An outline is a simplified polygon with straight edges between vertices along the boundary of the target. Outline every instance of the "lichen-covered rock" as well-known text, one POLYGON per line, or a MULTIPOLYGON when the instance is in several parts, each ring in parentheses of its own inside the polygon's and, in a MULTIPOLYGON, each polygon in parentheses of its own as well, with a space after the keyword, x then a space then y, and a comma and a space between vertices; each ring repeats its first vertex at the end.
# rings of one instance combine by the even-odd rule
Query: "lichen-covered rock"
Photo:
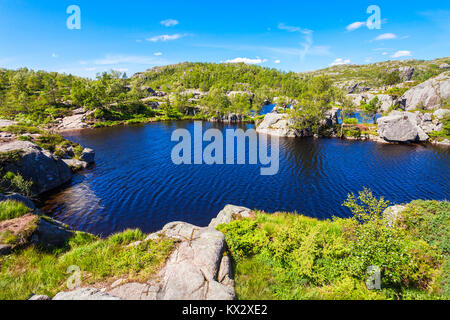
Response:
POLYGON ((32 191, 37 194, 40 194, 58 187, 69 181, 72 176, 72 172, 68 165, 59 158, 52 155, 49 151, 41 149, 40 147, 31 142, 25 141, 13 141, 0 145, 0 152, 17 151, 21 151, 21 158, 19 161, 12 163, 7 163, 3 170, 15 173, 19 173, 27 180, 33 180, 32 191))
POLYGON ((233 219, 234 217, 239 216, 246 218, 251 216, 251 210, 247 208, 238 206, 230 205, 226 205, 224 209, 220 211, 216 218, 212 219, 209 225, 209 227, 214 228, 221 224, 225 224, 230 223, 233 219))
POLYGON ((83 288, 72 291, 66 292, 61 292, 54 296, 52 300, 76 300, 80 301, 85 300, 122 300, 119 298, 111 295, 94 288, 83 288))
POLYGON ((444 119, 444 117, 448 115, 449 113, 450 115, 450 110, 446 109, 440 109, 436 110, 433 114, 436 118, 436 119, 440 120, 444 119))
POLYGON ((433 110, 441 107, 442 102, 450 98, 450 72, 444 72, 438 76, 430 79, 412 88, 405 93, 402 98, 405 100, 405 104, 406 110, 414 110, 422 107, 428 110, 433 110))
POLYGON ((406 209, 406 206, 396 205, 395 206, 387 207, 383 213, 384 220, 385 219, 387 222, 388 226, 393 227, 395 224, 397 220, 400 213, 406 209))

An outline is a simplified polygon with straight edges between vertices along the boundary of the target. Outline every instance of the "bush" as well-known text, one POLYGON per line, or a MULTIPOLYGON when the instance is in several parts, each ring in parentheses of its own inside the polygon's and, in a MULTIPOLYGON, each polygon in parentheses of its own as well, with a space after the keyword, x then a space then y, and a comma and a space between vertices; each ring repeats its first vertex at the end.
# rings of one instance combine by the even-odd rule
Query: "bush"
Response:
MULTIPOLYGON (((416 234, 431 233, 423 226, 416 231, 402 225, 390 227, 382 214, 389 204, 386 200, 375 198, 370 190, 365 189, 358 196, 350 195, 345 204, 353 214, 353 218, 322 221, 298 215, 281 213, 271 214, 256 212, 255 218, 236 220, 227 225, 222 225, 217 228, 225 233, 226 240, 235 263, 235 287, 239 299, 418 299, 443 299, 449 290, 449 274, 450 262, 442 258, 442 249, 431 244, 434 242, 416 234), (381 271, 381 290, 368 290, 365 283, 369 276, 368 266, 378 266, 381 271)), ((449 222, 443 212, 448 212, 448 208, 439 204, 440 209, 433 209, 440 218, 432 219, 437 239, 439 226, 449 222)), ((410 222, 416 226, 416 220, 410 222)), ((412 202, 411 207, 418 206, 412 202)))
POLYGON ((32 194, 31 188, 34 182, 25 180, 19 173, 17 174, 11 173, 13 172, 7 172, 0 181, 0 185, 2 185, 5 189, 6 187, 6 191, 19 193, 25 196, 31 196, 32 194))
POLYGON ((343 121, 344 124, 352 125, 360 123, 359 122, 357 118, 345 118, 343 121))

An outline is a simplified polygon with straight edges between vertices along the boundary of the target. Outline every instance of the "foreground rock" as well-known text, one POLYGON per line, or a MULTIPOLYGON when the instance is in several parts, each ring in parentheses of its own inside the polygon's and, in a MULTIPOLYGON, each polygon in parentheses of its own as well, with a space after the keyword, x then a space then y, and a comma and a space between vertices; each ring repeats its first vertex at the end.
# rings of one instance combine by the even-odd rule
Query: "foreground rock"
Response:
POLYGON ((68 165, 58 157, 55 156, 50 152, 41 148, 32 142, 24 141, 13 141, 11 142, 0 145, 0 152, 20 151, 21 157, 19 161, 6 164, 4 168, 6 172, 10 171, 16 174, 19 173, 27 180, 33 180, 32 191, 37 194, 40 194, 58 187, 69 181, 72 176, 72 172, 68 165))
POLYGON ((81 288, 83 289, 78 289, 73 291, 67 292, 61 292, 56 295, 53 299, 54 300, 120 300, 120 298, 112 296, 99 290, 92 288, 81 288))
POLYGON ((169 223, 159 232, 149 235, 145 241, 157 241, 163 236, 179 241, 175 249, 168 258, 165 265, 154 279, 150 279, 144 283, 127 283, 126 279, 119 279, 109 286, 100 290, 92 288, 84 288, 70 292, 58 293, 53 300, 109 300, 113 299, 136 300, 231 300, 235 298, 234 282, 230 257, 226 255, 227 249, 224 235, 216 230, 216 226, 222 223, 228 223, 238 217, 249 217, 252 213, 250 209, 228 205, 218 214, 217 218, 213 219, 208 227, 199 227, 183 222, 177 222, 169 223))
POLYGON ((0 255, 9 254, 12 249, 18 246, 25 246, 33 244, 43 247, 50 248, 61 247, 65 245, 66 241, 74 235, 74 232, 65 225, 48 217, 39 216, 30 211, 31 212, 21 217, 20 217, 0 222, 0 244, 2 248, 0 255))
POLYGON ((450 98, 450 72, 444 72, 438 76, 428 80, 422 83, 417 86, 412 88, 405 93, 402 98, 405 102, 405 106, 406 110, 415 110, 421 108, 429 110, 437 109, 442 106, 442 102, 450 98))

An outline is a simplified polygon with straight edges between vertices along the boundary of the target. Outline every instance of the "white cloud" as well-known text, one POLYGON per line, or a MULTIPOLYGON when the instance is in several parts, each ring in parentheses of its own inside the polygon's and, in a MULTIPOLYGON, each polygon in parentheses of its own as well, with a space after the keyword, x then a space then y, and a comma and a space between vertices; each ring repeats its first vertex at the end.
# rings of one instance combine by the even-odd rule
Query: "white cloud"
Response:
POLYGON ((366 26, 366 22, 355 22, 351 24, 346 27, 347 30, 349 31, 353 31, 358 29, 364 26, 366 26))
POLYGON ((156 56, 161 56, 164 54, 160 52, 157 52, 153 54, 156 56))
POLYGON ((179 24, 179 21, 172 19, 166 19, 168 20, 164 20, 160 22, 163 25, 167 27, 175 26, 179 24))
POLYGON ((374 39, 378 41, 383 40, 388 40, 395 39, 398 37, 395 34, 391 33, 386 33, 384 34, 380 35, 374 39))
POLYGON ((58 55, 56 53, 52 53, 52 58, 58 58, 58 55))
POLYGON ((282 61, 278 60, 273 61, 277 64, 278 64, 282 61))
POLYGON ((258 57, 256 59, 244 58, 237 58, 230 60, 226 60, 225 63, 239 63, 254 64, 258 64, 263 63, 269 61, 266 59, 262 59, 258 57))
POLYGON ((410 51, 405 50, 402 50, 398 51, 390 57, 395 58, 404 57, 408 57, 412 55, 410 51))
POLYGON ((351 60, 349 59, 345 59, 345 60, 341 58, 337 58, 335 61, 330 64, 330 66, 334 66, 350 64, 351 60))
POLYGON ((161 35, 146 39, 148 40, 146 41, 156 42, 161 41, 165 42, 166 41, 176 40, 181 38, 185 35, 177 34, 173 34, 175 35, 161 35))
POLYGON ((383 56, 388 54, 388 52, 383 52, 382 54, 383 56))

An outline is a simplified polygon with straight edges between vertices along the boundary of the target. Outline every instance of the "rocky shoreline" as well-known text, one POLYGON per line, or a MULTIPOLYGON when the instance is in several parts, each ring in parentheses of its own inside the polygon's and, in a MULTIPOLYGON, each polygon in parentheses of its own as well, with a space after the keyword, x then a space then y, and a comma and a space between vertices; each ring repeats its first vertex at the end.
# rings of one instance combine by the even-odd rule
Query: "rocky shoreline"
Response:
MULTIPOLYGON (((207 227, 199 227, 183 222, 173 222, 166 225, 162 230, 147 236, 145 240, 130 244, 129 246, 137 246, 148 241, 157 241, 161 238, 165 237, 175 240, 177 244, 156 276, 141 282, 131 282, 125 278, 116 279, 111 283, 87 287, 82 286, 69 291, 59 292, 52 299, 45 295, 34 294, 28 300, 232 300, 236 299, 231 260, 223 232, 215 230, 218 225, 230 223, 234 219, 251 217, 254 213, 249 209, 228 204, 207 227)), ((49 246, 60 245, 73 235, 74 231, 52 219, 39 217, 38 227, 31 237, 34 244, 49 246)), ((2 255, 9 254, 10 250, 2 249, 2 255)), ((15 199, 26 201, 26 199, 15 199)))

